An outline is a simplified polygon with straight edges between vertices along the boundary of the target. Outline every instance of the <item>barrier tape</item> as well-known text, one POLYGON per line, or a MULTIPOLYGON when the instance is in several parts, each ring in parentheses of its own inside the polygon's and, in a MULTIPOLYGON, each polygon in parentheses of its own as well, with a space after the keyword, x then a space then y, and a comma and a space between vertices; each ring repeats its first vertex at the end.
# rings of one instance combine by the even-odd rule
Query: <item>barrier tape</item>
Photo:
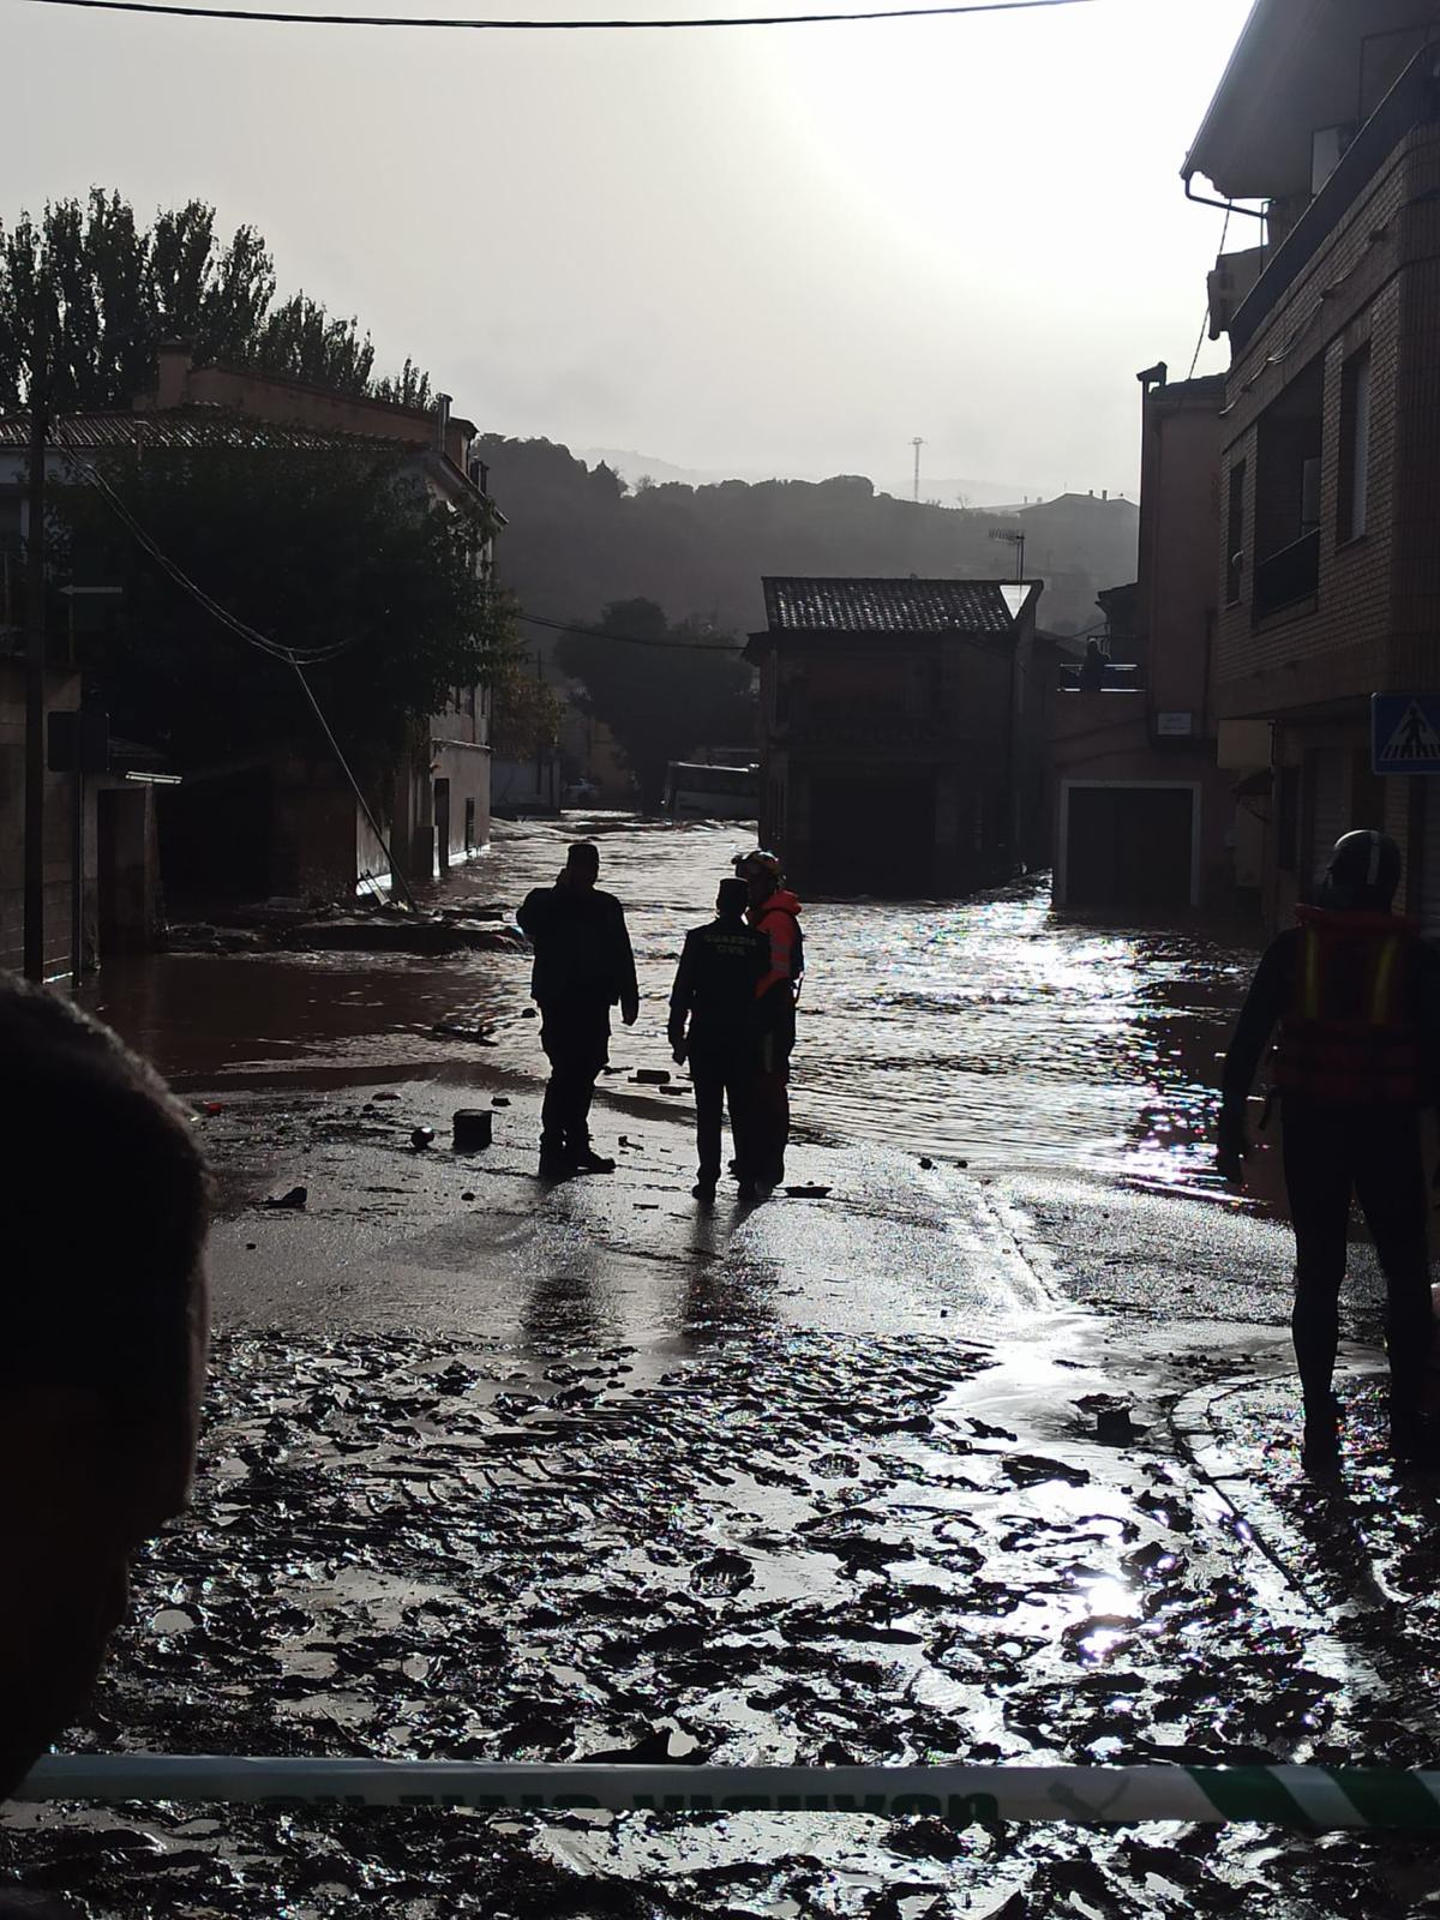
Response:
POLYGON ((1440 1829, 1440 1772, 1344 1769, 1294 1765, 1217 1767, 912 1766, 877 1767, 618 1765, 152 1755, 147 1754, 51 1755, 38 1762, 16 1794, 18 1799, 259 1803, 273 1807, 461 1807, 482 1810, 750 1811, 858 1813, 883 1817, 936 1816, 959 1825, 1007 1820, 1093 1824, 1147 1822, 1245 1822, 1318 1831, 1341 1828, 1440 1829))

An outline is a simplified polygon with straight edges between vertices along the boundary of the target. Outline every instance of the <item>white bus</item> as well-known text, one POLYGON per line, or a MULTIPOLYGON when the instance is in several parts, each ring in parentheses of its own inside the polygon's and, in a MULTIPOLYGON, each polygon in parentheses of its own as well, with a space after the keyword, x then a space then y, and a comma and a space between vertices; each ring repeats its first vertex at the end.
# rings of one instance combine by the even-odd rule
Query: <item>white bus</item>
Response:
POLYGON ((757 819, 759 804, 759 766, 721 766, 677 761, 667 764, 663 809, 674 818, 757 819))

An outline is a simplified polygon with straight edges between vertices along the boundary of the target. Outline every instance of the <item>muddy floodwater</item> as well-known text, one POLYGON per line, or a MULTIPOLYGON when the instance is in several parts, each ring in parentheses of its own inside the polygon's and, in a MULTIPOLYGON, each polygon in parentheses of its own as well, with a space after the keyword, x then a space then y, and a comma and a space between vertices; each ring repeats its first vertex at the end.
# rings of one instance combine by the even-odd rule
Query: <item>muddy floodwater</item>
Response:
MULTIPOLYGON (((1055 918, 1045 877, 958 903, 809 902, 803 911, 808 967, 792 1091, 797 1124, 819 1138, 866 1138, 1003 1168, 1060 1166, 1164 1188, 1213 1192, 1206 1135, 1213 1116, 1215 1065, 1256 955, 1242 943, 1188 928, 1127 931, 1055 918)), ((443 1025, 483 1034, 486 1065, 533 1074, 539 1062, 524 955, 483 953, 436 961, 388 955, 163 955, 109 968, 94 997, 103 1014, 182 1084, 209 1084, 222 1074, 454 1063, 468 1043, 434 1030, 443 1025)), ((670 825, 574 815, 562 825, 497 823, 494 848, 454 874, 439 896, 450 902, 514 909, 529 888, 553 880, 568 839, 591 833, 603 844, 601 882, 626 904, 645 1004, 635 1033, 617 1035, 617 1059, 664 1061, 665 1006, 684 929, 706 917, 733 852, 753 842, 743 823, 670 825)))
MULTIPOLYGON (((65 1744, 89 1749, 546 1761, 1436 1764, 1440 1710, 1436 1487, 1398 1474, 1385 1456, 1382 1391, 1351 1354, 1344 1484, 1320 1489, 1298 1477, 1280 1228, 1220 1197, 1206 1166, 1216 1064, 1255 953, 1192 926, 1121 930, 1054 918, 1040 879, 960 903, 811 902, 794 1097, 802 1187, 757 1209, 695 1214, 685 1096, 635 1085, 633 1069, 663 1064, 666 1000, 683 930, 705 917, 746 829, 597 817, 498 828, 493 850, 452 876, 442 898, 490 913, 554 878, 567 839, 593 832, 637 946, 644 1012, 614 1043, 618 1172, 548 1192, 532 1176, 540 1054, 523 951, 457 956, 172 953, 105 970, 91 1001, 194 1099, 226 1200, 214 1251, 223 1301, 193 1511, 142 1554, 132 1608, 89 1714, 65 1744), (493 1103, 494 1149, 463 1159, 443 1134, 415 1149, 415 1122, 443 1127, 456 1097, 493 1103), (266 1208, 272 1187, 307 1182, 305 1208, 266 1208)), ((442 1920, 471 1913, 497 1920, 1140 1920, 1234 1914, 1257 1920, 1440 1913, 1440 1845, 1421 1837, 1305 1835, 1257 1826, 970 1826, 847 1815, 643 1815, 141 1806, 18 1810, 0 1826, 0 1872, 94 1920, 442 1920)))

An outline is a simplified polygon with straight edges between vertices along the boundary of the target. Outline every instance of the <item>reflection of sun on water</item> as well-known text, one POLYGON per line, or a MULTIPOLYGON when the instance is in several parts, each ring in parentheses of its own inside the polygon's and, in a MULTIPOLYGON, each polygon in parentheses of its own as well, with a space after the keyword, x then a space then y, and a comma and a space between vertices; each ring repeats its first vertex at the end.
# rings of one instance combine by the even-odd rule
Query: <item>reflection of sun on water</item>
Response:
POLYGON ((1102 1660, 1130 1638, 1130 1628, 1117 1623, 1123 1620, 1133 1620, 1138 1614, 1140 1606, 1139 1594, 1128 1582, 1113 1576, 1084 1579, 1078 1583, 1078 1591, 1084 1603, 1080 1621, 1092 1620, 1097 1623, 1091 1630, 1080 1635, 1078 1642, 1080 1653, 1088 1660, 1102 1660))

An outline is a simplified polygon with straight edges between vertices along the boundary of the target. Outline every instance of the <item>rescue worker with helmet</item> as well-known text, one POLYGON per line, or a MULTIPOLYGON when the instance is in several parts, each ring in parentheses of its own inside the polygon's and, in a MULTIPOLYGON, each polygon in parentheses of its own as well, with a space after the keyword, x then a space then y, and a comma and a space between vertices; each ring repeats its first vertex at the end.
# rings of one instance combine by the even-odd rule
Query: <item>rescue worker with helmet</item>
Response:
POLYGON ((1386 1283, 1391 1449, 1399 1459, 1435 1463, 1437 1438, 1422 1410, 1422 1388, 1433 1335, 1420 1110, 1436 1099, 1440 1014, 1440 956, 1420 940, 1417 924, 1391 911, 1402 863, 1398 846, 1382 833, 1364 830, 1345 833, 1334 846, 1315 906, 1297 907, 1297 926, 1278 935, 1261 958, 1225 1060, 1216 1167, 1227 1180, 1243 1179, 1246 1101, 1262 1051, 1278 1025, 1272 1072, 1282 1120, 1284 1172, 1297 1249, 1292 1333, 1304 1404, 1303 1468, 1331 1474, 1339 1467, 1339 1407, 1332 1390, 1352 1190, 1370 1228, 1386 1283))
POLYGON ((733 865, 750 890, 749 924, 767 937, 771 963, 756 987, 759 1016, 759 1059, 752 1112, 752 1173, 761 1186, 774 1188, 784 1181, 784 1158, 789 1136, 788 1068, 796 1037, 796 1009, 804 974, 804 943, 798 918, 802 906, 795 894, 784 886, 781 863, 773 853, 759 849, 735 857, 733 865))

